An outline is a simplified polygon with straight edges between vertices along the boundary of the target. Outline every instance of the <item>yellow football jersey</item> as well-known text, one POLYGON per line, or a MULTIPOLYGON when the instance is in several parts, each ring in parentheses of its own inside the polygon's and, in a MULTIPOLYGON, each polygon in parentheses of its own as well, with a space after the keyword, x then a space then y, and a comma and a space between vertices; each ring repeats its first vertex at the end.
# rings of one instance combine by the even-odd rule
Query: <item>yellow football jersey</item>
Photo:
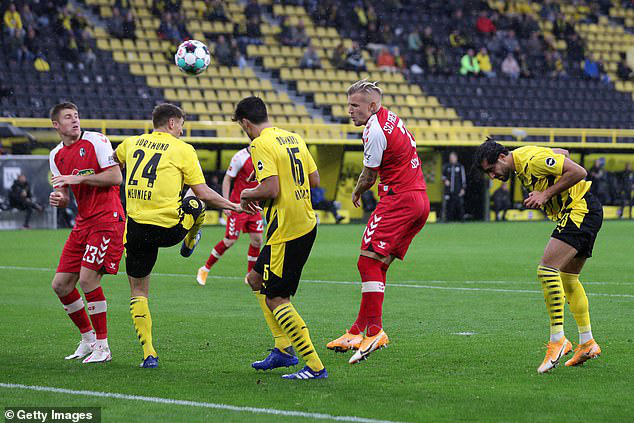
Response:
POLYGON ((316 224, 315 214, 312 208, 308 175, 316 171, 317 167, 303 139, 297 134, 277 128, 271 127, 263 130, 258 138, 254 139, 251 144, 251 154, 257 180, 261 182, 268 177, 277 175, 279 179, 280 190, 277 198, 267 201, 264 205, 265 216, 267 223, 267 244, 272 245, 296 239, 310 232, 316 224))
POLYGON ((117 148, 115 153, 120 163, 124 163, 126 167, 126 179, 125 183, 126 207, 127 215, 138 223, 155 225, 168 228, 176 225, 182 220, 183 214, 181 200, 181 194, 184 184, 193 185, 206 183, 194 148, 190 145, 168 133, 158 132, 147 134, 126 138, 117 148))
MULTIPOLYGON (((564 155, 554 153, 551 148, 531 146, 527 146, 516 149, 512 152, 516 173, 521 183, 527 190, 543 192, 558 181, 563 173, 564 155)), ((542 208, 551 220, 558 221, 570 214, 574 222, 580 224, 583 216, 587 211, 587 205, 584 196, 590 187, 591 182, 583 180, 568 189, 552 197, 542 208)))

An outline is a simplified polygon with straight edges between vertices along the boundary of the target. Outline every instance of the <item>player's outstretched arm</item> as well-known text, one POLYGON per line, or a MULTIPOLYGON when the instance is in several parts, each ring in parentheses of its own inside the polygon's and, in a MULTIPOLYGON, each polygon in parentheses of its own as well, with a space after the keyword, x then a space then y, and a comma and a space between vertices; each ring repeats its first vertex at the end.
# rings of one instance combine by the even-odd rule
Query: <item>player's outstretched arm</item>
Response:
POLYGON ((209 207, 219 209, 224 209, 239 212, 253 213, 244 209, 238 204, 231 202, 211 189, 207 184, 197 184, 190 187, 194 193, 198 198, 206 203, 209 207))
POLYGON ((320 184, 320 176, 318 171, 316 170, 308 175, 309 177, 309 183, 311 188, 315 188, 319 186, 320 184))
POLYGON ((556 154, 561 154, 565 156, 566 158, 570 158, 569 151, 565 149, 561 148, 553 148, 552 151, 556 154))
POLYGON ((244 189, 241 193, 241 204, 244 209, 251 209, 255 206, 256 202, 269 200, 277 198, 280 189, 279 184, 279 177, 276 175, 272 175, 262 180, 262 181, 257 187, 249 189, 244 189))
POLYGON ((528 197, 524 201, 524 205, 528 208, 537 208, 541 207, 554 196, 570 188, 586 177, 587 171, 581 166, 568 158, 566 158, 564 162, 561 178, 554 184, 542 192, 534 191, 530 193, 528 197))
POLYGON ((119 166, 111 166, 99 174, 81 175, 62 175, 53 177, 52 181, 55 186, 63 186, 79 184, 83 184, 100 187, 114 186, 122 184, 122 174, 119 166))
POLYGON ((358 179, 356 186, 353 192, 352 201, 355 207, 360 207, 361 205, 360 201, 362 194, 372 187, 376 181, 379 172, 375 169, 364 167, 364 168, 358 179))

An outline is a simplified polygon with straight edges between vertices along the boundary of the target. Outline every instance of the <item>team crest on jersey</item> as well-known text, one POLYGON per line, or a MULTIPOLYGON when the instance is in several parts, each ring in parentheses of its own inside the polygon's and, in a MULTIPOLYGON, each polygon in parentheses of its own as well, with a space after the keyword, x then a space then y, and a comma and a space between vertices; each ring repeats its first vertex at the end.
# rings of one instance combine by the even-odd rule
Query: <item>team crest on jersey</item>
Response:
POLYGON ((260 161, 258 161, 257 166, 258 170, 261 171, 263 170, 263 163, 260 161))
POLYGON ((80 147, 79 155, 80 153, 80 157, 84 157, 86 155, 86 151, 83 147, 81 149, 80 147))
POLYGON ((556 160, 554 158, 550 157, 547 157, 545 161, 546 165, 550 167, 554 167, 556 163, 556 160))

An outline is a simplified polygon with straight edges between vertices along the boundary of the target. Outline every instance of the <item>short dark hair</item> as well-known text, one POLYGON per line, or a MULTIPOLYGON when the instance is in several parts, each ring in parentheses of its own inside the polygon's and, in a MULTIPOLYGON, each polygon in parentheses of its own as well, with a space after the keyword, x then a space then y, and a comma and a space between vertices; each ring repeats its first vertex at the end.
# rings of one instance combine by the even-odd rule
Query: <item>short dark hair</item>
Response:
POLYGON ((246 118, 254 124, 260 124, 268 121, 268 115, 266 106, 264 102, 261 98, 254 96, 243 98, 237 105, 232 120, 236 122, 246 118))
POLYGON ((179 107, 175 105, 168 103, 163 103, 156 106, 153 110, 152 115, 152 119, 154 128, 157 128, 163 126, 168 122, 170 118, 181 118, 185 119, 186 115, 184 111, 179 107))
POLYGON ((486 159, 488 164, 493 164, 497 162, 500 154, 509 155, 509 150, 505 147, 498 143, 491 137, 487 137, 486 141, 476 148, 473 161, 472 169, 476 169, 482 172, 482 162, 486 159))
POLYGON ((74 103, 70 102, 63 102, 58 104, 57 104, 51 108, 49 113, 51 121, 57 121, 59 117, 59 114, 62 110, 67 109, 72 109, 78 112, 78 108, 74 103))

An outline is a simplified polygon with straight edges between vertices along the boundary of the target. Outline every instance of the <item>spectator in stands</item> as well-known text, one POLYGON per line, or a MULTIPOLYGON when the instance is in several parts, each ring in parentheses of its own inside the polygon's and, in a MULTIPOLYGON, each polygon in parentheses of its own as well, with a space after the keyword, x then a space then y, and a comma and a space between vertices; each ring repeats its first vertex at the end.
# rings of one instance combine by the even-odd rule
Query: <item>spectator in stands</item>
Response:
POLYGON ((391 46, 395 44, 395 29, 393 29, 391 25, 387 23, 383 23, 379 31, 381 41, 389 46, 391 46))
POLYGON ((321 187, 311 188, 311 200, 313 209, 317 210, 321 210, 328 211, 332 214, 334 218, 336 223, 339 224, 345 218, 339 214, 337 205, 335 201, 330 201, 325 198, 325 190, 321 187))
POLYGON ((309 43, 300 62, 300 68, 316 69, 320 69, 322 67, 321 62, 314 47, 309 43))
POLYGON ((444 165, 442 173, 442 178, 444 185, 444 215, 446 221, 462 221, 464 218, 464 198, 467 186, 466 181, 466 173, 463 165, 459 163, 457 153, 452 151, 449 156, 449 162, 444 165))
POLYGON ((566 17, 561 13, 557 14, 557 15, 553 25, 553 32, 554 36, 558 39, 562 39, 569 40, 572 36, 576 34, 574 27, 566 17))
POLYGON ((251 18, 255 18, 259 23, 261 20, 261 9, 259 5, 257 0, 248 0, 244 10, 244 13, 247 19, 247 21, 253 19, 251 18))
POLYGON ((396 70, 400 70, 400 71, 405 73, 406 77, 407 76, 408 70, 406 62, 404 56, 402 55, 399 47, 394 47, 393 52, 396 70))
POLYGON ((558 51, 547 50, 545 54, 545 72, 549 77, 556 78, 561 78, 567 76, 563 62, 561 56, 558 51))
POLYGON ((21 46, 17 52, 17 59, 19 63, 28 62, 32 62, 35 58, 36 53, 39 51, 39 43, 37 39, 37 35, 35 30, 33 26, 30 26, 21 46))
POLYGON ((110 34, 117 38, 122 39, 124 35, 123 27, 124 19, 121 15, 120 11, 117 7, 112 10, 112 16, 108 22, 108 30, 110 34))
POLYGON ((307 34, 305 26, 303 19, 299 19, 296 27, 294 27, 294 32, 293 36, 294 42, 296 46, 305 47, 309 44, 310 40, 307 34))
POLYGON ((520 75, 520 67, 518 63, 513 54, 513 53, 509 52, 504 60, 501 65, 501 72, 506 76, 512 79, 517 79, 520 75))
POLYGON ((609 78, 605 72, 603 66, 601 62, 594 59, 594 55, 591 53, 589 53, 583 64, 584 78, 594 81, 598 81, 606 83, 609 83, 609 78))
POLYGON ((480 69, 478 61, 475 56, 475 52, 473 48, 469 48, 466 53, 462 58, 460 62, 460 74, 464 76, 480 76, 480 69))
POLYGON ((508 186, 509 185, 505 182, 492 194, 491 199, 493 204, 492 209, 495 214, 495 220, 498 221, 502 220, 502 221, 506 220, 506 214, 507 210, 512 208, 512 204, 510 192, 508 186))
POLYGON ((428 46, 432 46, 438 48, 438 46, 434 38, 433 34, 433 30, 431 26, 426 26, 423 31, 423 35, 421 40, 423 45, 423 46, 427 47, 428 46))
POLYGON ((188 40, 193 38, 191 33, 187 30, 186 23, 187 25, 187 20, 184 13, 180 12, 175 12, 172 14, 174 23, 176 26, 180 37, 178 41, 179 42, 184 40, 188 40))
POLYGON ((446 56, 441 48, 437 48, 433 46, 427 46, 425 50, 425 54, 422 58, 422 67, 426 73, 435 74, 447 74, 451 73, 448 68, 446 56))
POLYGON ((559 5, 553 2, 553 0, 544 0, 539 13, 540 17, 545 20, 552 22, 554 22, 560 10, 559 5))
POLYGON ((480 33, 484 35, 491 35, 496 32, 496 27, 490 18, 485 10, 481 10, 479 14, 478 18, 476 22, 476 30, 480 33))
POLYGON ((60 57, 66 62, 65 64, 67 69, 70 70, 74 69, 74 65, 78 64, 80 56, 79 46, 75 37, 72 33, 68 32, 66 36, 60 39, 60 57))
POLYGON ((80 53, 80 63, 81 63, 86 67, 90 69, 94 67, 96 60, 96 55, 93 50, 89 47, 80 53))
POLYGON ((19 12, 18 12, 14 3, 11 3, 3 15, 4 31, 10 35, 11 37, 20 38, 23 36, 24 32, 22 20, 19 12))
POLYGON ((592 182, 590 189, 591 193, 595 195, 603 205, 611 204, 610 189, 610 180, 608 174, 604 169, 605 159, 596 159, 593 166, 588 173, 588 180, 592 182))
POLYGON ((620 60, 617 67, 617 76, 623 81, 628 81, 632 79, 634 75, 632 69, 629 65, 626 58, 626 54, 622 51, 620 54, 620 60))
POLYGON ((228 22, 229 20, 224 4, 222 0, 205 0, 203 10, 203 14, 206 19, 210 21, 228 22))
POLYGON ((455 49, 460 49, 466 46, 467 45, 467 41, 466 37, 461 34, 458 30, 454 30, 450 33, 449 38, 449 42, 451 46, 455 49))
POLYGON ((346 64, 346 55, 347 53, 344 45, 342 41, 340 41, 337 47, 334 49, 330 59, 332 65, 337 69, 343 69, 346 64))
POLYGON ((27 29, 30 27, 36 28, 37 24, 37 20, 35 15, 32 11, 28 3, 25 3, 20 10, 20 14, 22 22, 23 28, 27 29))
POLYGON ((575 32, 570 38, 567 42, 567 55, 569 60, 574 61, 576 66, 584 59, 585 55, 585 46, 583 42, 575 32))
POLYGON ((346 53, 345 66, 344 64, 346 70, 351 70, 359 72, 362 71, 366 71, 365 59, 363 57, 359 44, 354 40, 351 47, 346 53))
POLYGON ((516 34, 514 30, 509 30, 506 35, 503 39, 502 43, 504 50, 508 53, 515 53, 520 50, 520 45, 517 39, 516 34))
POLYGON ((380 54, 377 58, 377 65, 381 70, 388 71, 395 71, 396 67, 394 56, 392 55, 387 47, 383 47, 380 54))
POLYGON ((24 174, 20 174, 11 187, 9 194, 9 200, 10 206, 19 210, 23 210, 26 212, 23 227, 26 228, 30 228, 29 223, 33 210, 41 211, 44 209, 39 204, 33 201, 32 196, 31 189, 26 177, 24 174))
POLYGON ((541 40, 538 32, 534 31, 530 35, 528 39, 525 44, 525 50, 530 58, 538 58, 542 56, 544 48, 544 43, 542 38, 541 40))
POLYGON ((496 73, 493 70, 490 58, 486 47, 481 47, 476 57, 478 63, 481 71, 484 75, 491 78, 496 77, 496 73))
POLYGON ((247 44, 254 44, 259 45, 263 43, 261 39, 262 35, 260 27, 260 20, 256 16, 252 16, 247 22, 246 29, 247 44))
POLYGON ((501 30, 498 30, 493 37, 488 40, 486 44, 487 49, 493 57, 500 56, 504 54, 503 40, 506 32, 501 30))
POLYGON ((288 46, 292 46, 294 42, 293 35, 293 28, 288 23, 288 18, 284 14, 281 18, 279 26, 280 28, 280 32, 278 35, 278 39, 281 44, 288 46))
POLYGON ((128 10, 131 10, 132 6, 131 1, 133 0, 115 0, 113 6, 114 9, 115 7, 119 9, 122 15, 126 15, 128 10))
POLYGON ((231 49, 233 53, 233 62, 232 66, 238 66, 242 70, 247 66, 247 62, 245 57, 242 51, 240 50, 239 45, 236 39, 231 39, 231 49))
POLYGON ((375 47, 384 43, 383 35, 381 31, 379 31, 375 23, 371 22, 368 26, 368 28, 366 32, 364 42, 365 40, 365 45, 369 48, 375 47))
POLYGON ((519 55, 518 59, 518 63, 520 68, 520 77, 525 78, 532 78, 533 76, 533 72, 531 71, 528 59, 525 53, 521 52, 519 55))
POLYGON ((128 9, 125 15, 123 22, 122 28, 123 34, 123 38, 135 40, 136 38, 136 22, 135 17, 132 11, 132 9, 128 9))
POLYGON ((527 14, 522 14, 515 20, 515 30, 518 38, 523 39, 528 39, 531 33, 536 32, 540 30, 539 26, 535 20, 531 16, 527 14))
POLYGON ((408 36, 408 49, 413 52, 418 52, 422 49, 423 45, 418 28, 414 27, 408 36))
POLYGON ((176 24, 174 23, 173 18, 171 13, 167 12, 163 16, 158 29, 157 33, 160 38, 164 40, 168 40, 177 45, 181 40, 181 35, 176 24))
POLYGON ((233 56, 230 45, 226 40, 223 34, 218 36, 214 49, 214 56, 217 62, 222 66, 233 66, 233 56))

